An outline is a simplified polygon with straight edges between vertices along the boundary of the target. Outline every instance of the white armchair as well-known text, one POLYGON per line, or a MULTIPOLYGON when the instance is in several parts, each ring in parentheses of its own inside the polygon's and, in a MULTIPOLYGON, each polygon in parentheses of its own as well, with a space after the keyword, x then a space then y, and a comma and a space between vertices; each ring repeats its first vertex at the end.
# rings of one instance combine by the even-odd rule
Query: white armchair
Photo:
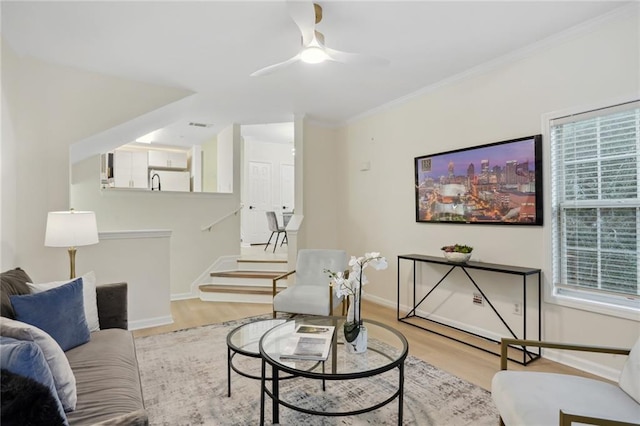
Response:
POLYGON ((501 371, 493 377, 491 391, 493 400, 498 409, 501 419, 501 424, 509 426, 541 426, 556 425, 567 426, 574 423, 613 426, 623 426, 640 425, 640 338, 631 350, 623 349, 511 339, 502 339, 501 371), (619 380, 618 384, 571 375, 526 371, 507 371, 507 351, 509 345, 537 347, 628 355, 619 380))
POLYGON ((314 315, 330 315, 333 308, 341 302, 341 298, 337 297, 334 289, 329 287, 330 279, 325 270, 340 271, 346 270, 348 265, 347 254, 342 250, 303 249, 298 252, 295 270, 283 274, 273 279, 273 315, 275 319, 276 312, 283 312, 314 315), (277 281, 288 277, 295 273, 296 284, 277 293, 276 286, 277 281))

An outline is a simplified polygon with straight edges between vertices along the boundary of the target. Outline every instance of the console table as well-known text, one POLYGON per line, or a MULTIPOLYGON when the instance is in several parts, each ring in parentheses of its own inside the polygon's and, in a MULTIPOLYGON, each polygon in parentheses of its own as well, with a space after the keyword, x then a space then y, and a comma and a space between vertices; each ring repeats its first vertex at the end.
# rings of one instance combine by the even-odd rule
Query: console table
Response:
MULTIPOLYGON (((417 318, 461 331, 490 341, 499 344, 500 342, 490 338, 418 315, 417 309, 449 275, 456 269, 462 270, 490 307, 493 312, 507 329, 511 337, 519 339, 527 339, 527 277, 537 275, 537 339, 541 341, 541 269, 535 268, 521 267, 471 261, 464 263, 454 263, 440 257, 415 254, 398 255, 397 282, 397 316, 398 320, 422 329, 457 341, 500 357, 499 351, 492 351, 467 341, 456 338, 425 327, 407 320, 417 318), (470 274, 474 270, 487 271, 504 274, 522 276, 522 293, 523 297, 522 314, 523 336, 518 337, 470 274), (443 265, 449 268, 442 278, 429 290, 425 296, 418 301, 416 291, 416 266, 417 262, 443 265), (400 283, 401 261, 412 261, 413 273, 413 307, 405 316, 400 316, 400 283)), ((540 357, 540 348, 537 349, 537 353, 528 350, 524 347, 517 348, 522 352, 522 360, 508 358, 524 366, 540 357)))

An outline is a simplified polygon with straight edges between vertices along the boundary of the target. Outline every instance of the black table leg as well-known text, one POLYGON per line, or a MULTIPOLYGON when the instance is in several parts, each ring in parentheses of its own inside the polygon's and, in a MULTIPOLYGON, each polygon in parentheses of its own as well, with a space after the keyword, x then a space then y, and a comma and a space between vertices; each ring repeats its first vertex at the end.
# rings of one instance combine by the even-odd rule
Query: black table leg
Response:
POLYGON ((260 409, 260 425, 263 426, 264 424, 265 397, 266 387, 266 381, 265 377, 266 373, 266 361, 262 358, 261 379, 261 386, 260 409))
POLYGON ((404 361, 398 366, 399 370, 399 393, 398 397, 399 401, 398 418, 398 425, 402 426, 403 420, 403 411, 404 379, 404 361))
POLYGON ((227 361, 227 368, 228 388, 228 397, 232 396, 231 395, 231 361, 232 363, 231 356, 231 350, 228 346, 227 361))
POLYGON ((272 387, 273 399, 272 397, 273 403, 273 414, 272 418, 273 420, 273 424, 279 424, 279 369, 272 366, 272 387))

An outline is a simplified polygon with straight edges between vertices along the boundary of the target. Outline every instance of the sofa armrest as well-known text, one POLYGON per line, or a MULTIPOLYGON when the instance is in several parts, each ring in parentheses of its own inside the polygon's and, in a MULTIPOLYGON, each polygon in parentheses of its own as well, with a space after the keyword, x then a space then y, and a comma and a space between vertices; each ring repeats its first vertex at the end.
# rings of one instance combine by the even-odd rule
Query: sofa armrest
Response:
POLYGON ((128 312, 127 283, 123 283, 105 284, 96 286, 97 296, 97 304, 99 321, 101 329, 117 328, 128 329, 128 312))

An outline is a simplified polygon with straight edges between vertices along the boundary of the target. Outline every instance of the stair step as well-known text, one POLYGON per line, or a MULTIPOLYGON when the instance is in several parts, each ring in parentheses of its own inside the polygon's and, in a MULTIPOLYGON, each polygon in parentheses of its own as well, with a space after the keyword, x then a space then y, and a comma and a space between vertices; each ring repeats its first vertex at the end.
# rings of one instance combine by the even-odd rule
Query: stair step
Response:
POLYGON ((244 258, 242 259, 238 259, 237 262, 240 263, 265 263, 286 264, 289 262, 285 259, 256 259, 244 258))
POLYGON ((257 257, 253 258, 249 257, 245 257, 237 260, 237 268, 246 271, 264 271, 279 272, 283 273, 287 271, 288 267, 288 262, 286 259, 270 258, 265 258, 257 257))
POLYGON ((265 294, 272 295, 272 288, 263 286, 250 286, 246 285, 244 286, 222 285, 207 284, 199 286, 200 292, 219 293, 226 293, 254 295, 261 294, 261 295, 265 294))
POLYGON ((283 274, 283 272, 277 271, 224 271, 222 272, 211 272, 210 275, 212 277, 240 278, 259 279, 272 279, 277 277, 283 274))

